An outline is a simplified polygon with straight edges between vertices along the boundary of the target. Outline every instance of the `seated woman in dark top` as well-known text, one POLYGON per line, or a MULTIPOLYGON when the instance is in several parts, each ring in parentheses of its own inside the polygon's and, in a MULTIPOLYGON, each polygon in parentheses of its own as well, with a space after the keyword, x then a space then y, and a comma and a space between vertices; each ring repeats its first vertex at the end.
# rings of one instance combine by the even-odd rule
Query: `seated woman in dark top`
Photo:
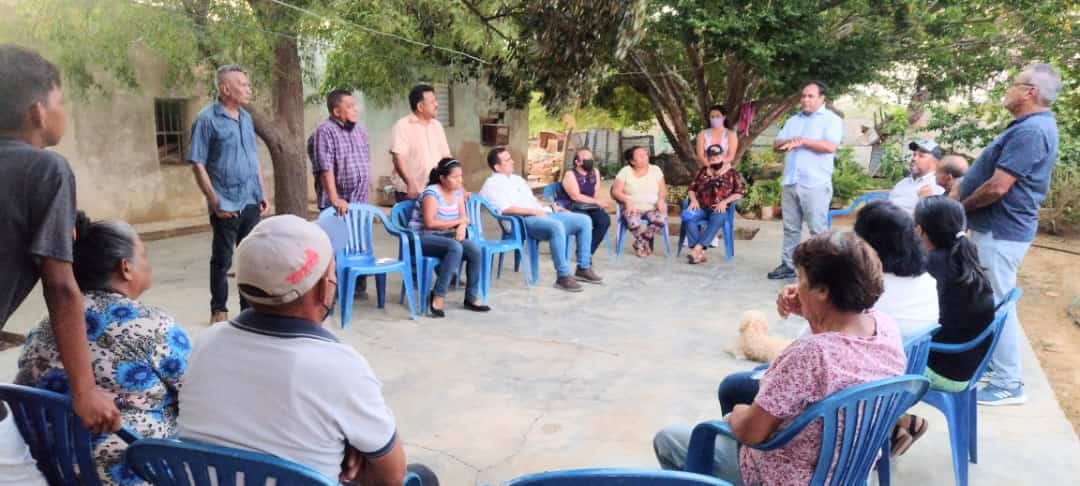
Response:
MULTIPOLYGON (((921 200, 914 211, 916 230, 928 252, 928 271, 936 280, 941 328, 933 337, 934 342, 953 344, 963 343, 975 338, 991 324, 994 318, 995 304, 991 285, 979 261, 976 246, 965 236, 966 221, 965 212, 961 204, 945 196, 933 196, 921 200)), ((932 389, 950 392, 964 391, 989 347, 991 341, 987 340, 967 352, 952 354, 930 352, 925 376, 930 380, 932 389)), ((894 442, 894 455, 904 452, 913 440, 925 431, 925 420, 912 415, 906 415, 898 422, 898 433, 901 448, 894 442)))
POLYGON ((696 264, 706 261, 705 251, 721 229, 731 203, 740 200, 745 192, 745 186, 739 174, 732 166, 732 162, 726 160, 723 148, 719 145, 711 145, 705 151, 709 165, 700 169, 689 186, 687 210, 683 212, 681 224, 686 225, 689 249, 688 256, 689 263, 696 264), (700 222, 707 222, 707 228, 702 233, 700 222))
POLYGON ((565 209, 587 215, 592 221, 592 229, 591 252, 594 254, 604 239, 612 221, 606 210, 608 204, 597 193, 597 188, 601 179, 599 171, 594 165, 593 153, 587 148, 579 148, 575 153, 573 164, 573 169, 566 173, 556 193, 555 202, 565 209))

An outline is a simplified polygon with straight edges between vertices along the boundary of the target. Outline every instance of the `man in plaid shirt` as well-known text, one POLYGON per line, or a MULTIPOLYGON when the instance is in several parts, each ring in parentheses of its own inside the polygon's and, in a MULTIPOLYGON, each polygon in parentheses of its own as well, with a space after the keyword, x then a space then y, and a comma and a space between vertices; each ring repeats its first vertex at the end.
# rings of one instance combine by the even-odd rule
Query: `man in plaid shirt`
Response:
POLYGON ((312 162, 319 208, 335 207, 339 215, 344 215, 348 210, 349 203, 367 203, 371 165, 368 136, 365 130, 357 125, 358 116, 354 97, 349 90, 337 89, 327 95, 327 107, 330 115, 328 119, 318 126, 308 140, 307 150, 312 162))

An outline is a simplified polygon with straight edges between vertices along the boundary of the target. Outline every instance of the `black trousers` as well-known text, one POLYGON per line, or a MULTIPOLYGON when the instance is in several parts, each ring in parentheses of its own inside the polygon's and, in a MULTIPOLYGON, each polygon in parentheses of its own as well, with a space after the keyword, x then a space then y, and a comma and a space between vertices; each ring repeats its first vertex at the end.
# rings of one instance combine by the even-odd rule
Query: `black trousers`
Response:
MULTIPOLYGON (((228 287, 227 274, 231 266, 233 253, 236 247, 251 231, 260 222, 260 208, 258 204, 252 204, 244 207, 236 218, 219 218, 214 214, 210 214, 210 222, 213 230, 212 251, 210 267, 211 312, 227 312, 227 304, 229 291, 228 287)), ((242 311, 248 307, 247 302, 241 296, 240 303, 242 311)))
POLYGON ((594 254, 601 244, 611 224, 611 217, 604 209, 598 208, 584 210, 577 210, 573 211, 589 216, 592 221, 592 228, 591 253, 594 254))

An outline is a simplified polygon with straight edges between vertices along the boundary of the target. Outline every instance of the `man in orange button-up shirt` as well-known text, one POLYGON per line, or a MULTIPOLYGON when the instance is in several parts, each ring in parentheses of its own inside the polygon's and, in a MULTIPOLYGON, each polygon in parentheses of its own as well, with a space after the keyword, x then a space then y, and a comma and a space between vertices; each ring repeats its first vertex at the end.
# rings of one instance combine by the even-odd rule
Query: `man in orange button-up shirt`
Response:
POLYGON ((412 113, 398 120, 393 127, 391 137, 390 150, 394 166, 392 181, 396 200, 416 199, 427 183, 430 170, 443 158, 452 156, 441 123, 435 118, 439 107, 434 90, 430 85, 420 84, 410 90, 409 99, 412 113))

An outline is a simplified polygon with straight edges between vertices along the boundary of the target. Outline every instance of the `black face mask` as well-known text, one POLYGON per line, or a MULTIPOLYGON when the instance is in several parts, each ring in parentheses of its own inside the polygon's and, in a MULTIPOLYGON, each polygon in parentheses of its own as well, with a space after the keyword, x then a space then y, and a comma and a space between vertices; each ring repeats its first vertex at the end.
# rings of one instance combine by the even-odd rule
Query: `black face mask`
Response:
POLYGON ((355 122, 347 121, 346 121, 342 123, 342 127, 347 131, 352 131, 354 128, 356 124, 355 122))
POLYGON ((718 171, 722 169, 724 164, 723 163, 720 163, 716 164, 711 164, 709 167, 714 171, 718 171))
POLYGON ((582 167, 585 171, 590 172, 594 169, 594 160, 590 159, 580 161, 582 162, 582 167))
POLYGON ((335 282, 334 289, 334 298, 329 306, 326 306, 325 304, 319 303, 324 307, 325 311, 324 315, 322 318, 321 322, 325 322, 333 313, 337 303, 337 287, 335 282))

